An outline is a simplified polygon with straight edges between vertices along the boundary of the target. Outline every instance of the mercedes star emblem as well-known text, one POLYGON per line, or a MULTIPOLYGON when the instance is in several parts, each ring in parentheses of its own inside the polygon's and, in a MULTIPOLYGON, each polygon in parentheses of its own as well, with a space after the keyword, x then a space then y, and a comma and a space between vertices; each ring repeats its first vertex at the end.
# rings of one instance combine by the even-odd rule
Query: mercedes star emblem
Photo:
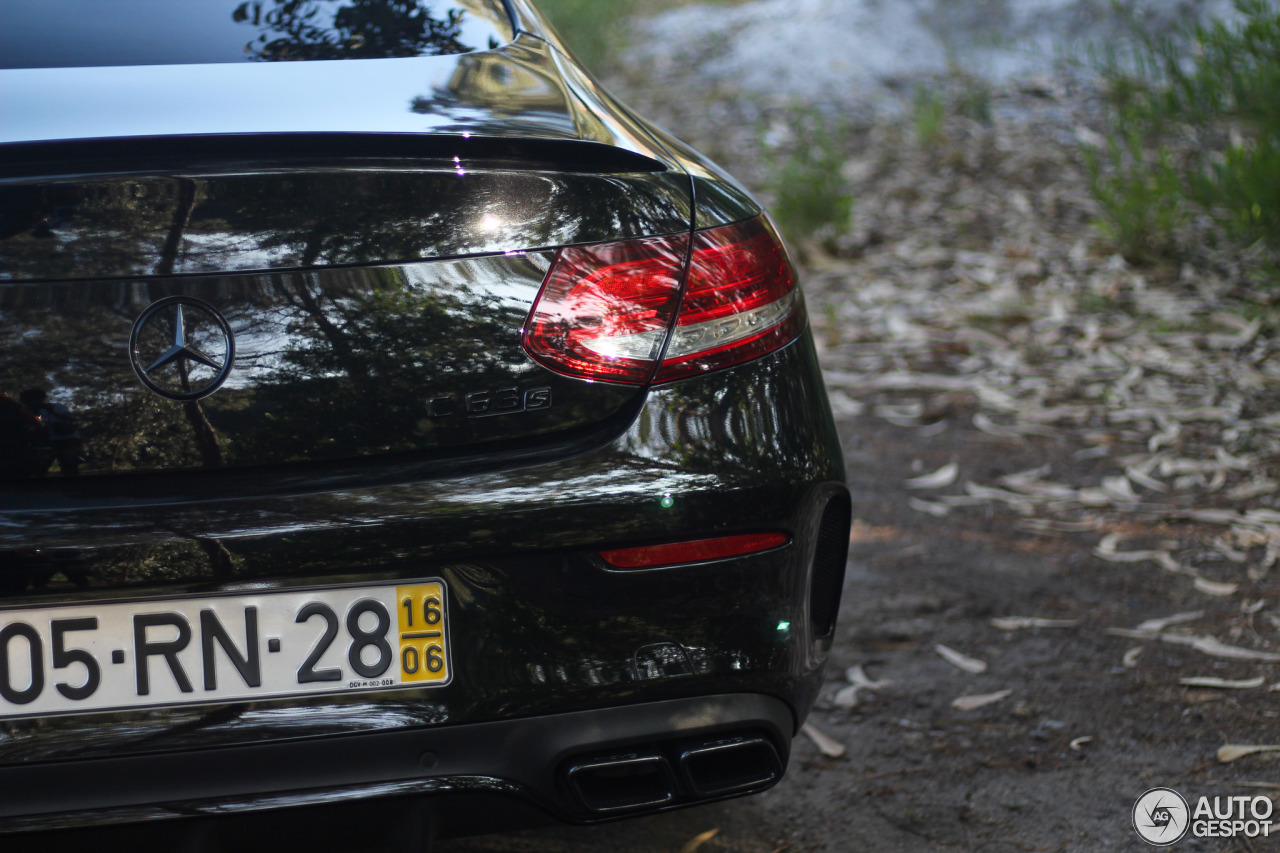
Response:
POLYGON ((174 401, 195 401, 210 395, 223 385, 232 370, 235 350, 234 338, 227 320, 214 308, 202 300, 185 296, 170 296, 152 303, 135 321, 130 338, 129 352, 133 369, 143 384, 158 395, 174 401))

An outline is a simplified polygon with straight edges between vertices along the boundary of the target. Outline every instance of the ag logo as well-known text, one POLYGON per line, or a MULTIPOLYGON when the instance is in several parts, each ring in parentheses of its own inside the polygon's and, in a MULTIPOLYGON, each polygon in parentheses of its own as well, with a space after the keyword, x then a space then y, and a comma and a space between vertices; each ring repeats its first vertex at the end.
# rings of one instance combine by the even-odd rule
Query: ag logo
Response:
POLYGON ((1147 791, 1138 798, 1132 809, 1132 822, 1135 829, 1146 842, 1154 846, 1169 846, 1181 840, 1187 833, 1190 823, 1190 812, 1186 799, 1170 788, 1158 787, 1147 791))

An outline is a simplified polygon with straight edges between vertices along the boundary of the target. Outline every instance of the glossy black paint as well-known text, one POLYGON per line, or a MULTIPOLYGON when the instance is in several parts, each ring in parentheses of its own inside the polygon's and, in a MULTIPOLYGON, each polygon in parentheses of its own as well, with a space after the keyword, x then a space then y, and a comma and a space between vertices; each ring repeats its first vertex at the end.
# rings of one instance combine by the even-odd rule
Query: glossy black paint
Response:
POLYGON ((352 135, 435 141, 444 136, 460 145, 498 140, 559 141, 601 144, 670 164, 670 159, 648 131, 578 71, 571 80, 562 73, 569 61, 545 40, 522 32, 509 44, 494 50, 460 55, 350 62, 292 62, 94 68, 91 73, 75 68, 0 69, 0 102, 5 103, 6 119, 0 126, 0 165, 22 146, 81 140, 135 140, 140 142, 249 134, 264 138, 352 135))
MULTIPOLYGON (((0 234, 0 288, 4 281, 64 281, 109 278, 147 278, 149 287, 166 275, 303 269, 378 264, 495 253, 536 251, 560 246, 686 231, 692 208, 688 177, 674 173, 574 174, 544 169, 501 170, 461 158, 457 161, 361 162, 248 170, 241 164, 231 175, 196 171, 165 177, 139 175, 0 184, 0 203, 7 226, 0 234)), ((237 292, 246 286, 238 280, 191 285, 237 292)), ((66 288, 56 303, 73 309, 79 291, 66 288)))
MULTIPOLYGON (((0 395, 40 388, 82 416, 84 462, 25 471, 31 455, 0 439, 0 614, 37 606, 442 577, 450 590, 454 679, 445 687, 6 721, 0 732, 0 771, 9 784, 130 769, 109 794, 79 784, 75 814, 0 804, 0 832, 427 795, 513 797, 569 820, 589 819, 563 798, 562 756, 540 760, 536 785, 497 755, 471 749, 465 761, 314 781, 284 762, 259 786, 165 792, 161 779, 187 756, 204 755, 230 781, 251 770, 234 757, 262 747, 315 744, 314 762, 360 739, 470 744, 482 726, 506 726, 515 734, 571 731, 575 750, 627 749, 668 738, 679 728, 654 708, 712 702, 717 726, 760 726, 762 705, 779 755, 815 699, 831 637, 810 619, 814 561, 824 517, 849 515, 843 464, 809 331, 780 351, 728 370, 648 389, 567 380, 533 363, 520 349, 520 326, 558 246, 680 233, 758 216, 752 197, 698 153, 622 108, 570 59, 526 0, 509 0, 512 39, 472 53, 348 62, 323 61, 362 45, 329 41, 310 62, 250 62, 138 67, 9 69, 0 78, 0 395), (237 366, 224 388, 198 403, 167 403, 141 388, 122 349, 145 307, 172 294, 196 298, 225 314, 236 335, 237 366), (639 572, 610 569, 599 550, 763 530, 787 533, 788 546, 744 557, 639 572)), ((824 548, 843 553, 843 533, 824 548)))
POLYGON ((112 0, 7 0, 0 35, 0 68, 93 67, 383 58, 458 54, 496 48, 510 41, 514 34, 511 21, 501 0, 420 0, 392 3, 352 3, 344 7, 328 0, 287 3, 280 0, 184 0, 180 10, 167 0, 124 2, 112 0))
MULTIPOLYGON (((412 264, 336 269, 331 265, 413 255, 437 256, 521 246, 550 246, 678 232, 692 213, 674 175, 586 175, 510 172, 450 173, 354 170, 264 176, 112 182, 88 189, 76 226, 59 227, 59 239, 7 240, 7 268, 15 277, 64 279, 60 282, 0 283, 0 392, 15 398, 36 387, 73 408, 84 438, 75 475, 202 467, 218 468, 447 449, 513 439, 534 441, 612 416, 637 394, 635 388, 569 380, 527 359, 518 335, 554 254, 544 249, 412 264), (178 406, 154 397, 135 377, 127 352, 134 323, 153 301, 177 295, 216 305, 237 339, 234 368, 226 385, 206 400, 178 406), (78 275, 233 268, 239 266, 328 267, 313 273, 283 272, 271 275, 123 278, 117 281, 65 281, 78 275), (311 201, 313 214, 288 214, 300 202, 311 201), (126 199, 155 199, 140 211, 126 199), (121 229, 137 236, 122 242, 121 229)), ((0 479, 67 474, 12 429, 0 435, 0 479)))
POLYGON ((20 590, 11 571, 4 606, 207 592, 263 581, 285 586, 440 575, 450 584, 457 677, 446 689, 365 696, 11 722, 0 746, 0 764, 81 755, 104 755, 305 735, 487 720, 715 692, 759 692, 783 697, 802 717, 817 688, 826 642, 807 636, 804 595, 814 527, 828 498, 843 491, 840 449, 826 423, 811 416, 825 399, 812 347, 806 340, 737 370, 656 388, 621 433, 599 435, 596 449, 507 467, 500 448, 489 453, 490 472, 327 491, 324 471, 297 480, 297 492, 220 500, 218 485, 193 476, 157 479, 128 495, 94 497, 93 478, 69 482, 58 509, 0 509, 0 548, 13 552, 45 547, 75 548, 94 588, 87 594, 61 578, 28 574, 20 590), (595 554, 599 549, 753 530, 782 530, 796 537, 792 546, 750 558, 646 572, 610 571, 595 554), (685 650, 693 677, 644 678, 635 654, 653 643, 675 643, 685 650))

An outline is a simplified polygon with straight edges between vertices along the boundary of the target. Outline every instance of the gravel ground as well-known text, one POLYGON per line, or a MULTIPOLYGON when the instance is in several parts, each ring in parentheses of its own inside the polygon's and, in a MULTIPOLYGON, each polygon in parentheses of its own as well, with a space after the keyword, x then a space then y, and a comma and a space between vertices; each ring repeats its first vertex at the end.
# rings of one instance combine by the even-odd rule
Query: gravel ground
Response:
MULTIPOLYGON (((637 23, 627 64, 656 76, 686 81, 674 91, 689 92, 691 78, 698 90, 731 94, 767 104, 796 101, 846 105, 852 100, 885 104, 885 96, 911 87, 922 77, 962 72, 999 84, 1049 74, 1085 59, 1089 48, 1101 43, 1114 31, 1119 17, 1107 0, 761 0, 733 5, 688 5, 637 23)), ((1196 15, 1227 15, 1232 9, 1231 0, 1130 0, 1144 27, 1159 30, 1196 15)))

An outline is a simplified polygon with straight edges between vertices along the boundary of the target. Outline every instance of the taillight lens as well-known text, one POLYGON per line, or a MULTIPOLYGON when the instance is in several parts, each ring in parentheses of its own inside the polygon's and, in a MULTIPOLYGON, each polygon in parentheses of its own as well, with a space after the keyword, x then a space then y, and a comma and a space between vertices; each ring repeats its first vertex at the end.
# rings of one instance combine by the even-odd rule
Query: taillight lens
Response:
POLYGON ((745 362, 777 349, 794 339, 804 327, 805 314, 793 271, 777 234, 762 217, 743 223, 694 233, 691 253, 686 235, 562 249, 555 258, 524 329, 524 347, 537 361, 558 372, 579 378, 634 384, 669 381, 745 362), (684 297, 679 299, 687 254, 689 261, 684 297), (674 325, 674 335, 668 347, 667 338, 674 325), (666 355, 658 366, 665 345, 666 355))
POLYGON ((571 376, 640 385, 650 379, 675 313, 687 253, 688 235, 561 249, 548 273, 525 327, 524 344, 527 351, 546 367, 571 376))
POLYGON ((805 316, 801 294, 796 287, 796 277, 779 237, 763 217, 739 224, 695 233, 689 275, 672 341, 654 380, 664 382, 738 364, 774 351, 795 339, 804 328, 805 316))

